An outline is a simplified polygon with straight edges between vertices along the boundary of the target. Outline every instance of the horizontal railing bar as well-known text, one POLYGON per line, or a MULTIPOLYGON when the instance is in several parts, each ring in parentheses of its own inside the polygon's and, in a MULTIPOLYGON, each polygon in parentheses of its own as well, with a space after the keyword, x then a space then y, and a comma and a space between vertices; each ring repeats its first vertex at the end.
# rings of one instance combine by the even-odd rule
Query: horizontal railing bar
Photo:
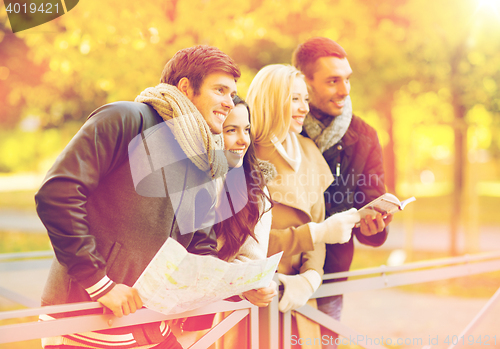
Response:
POLYGON ((434 281, 487 272, 500 270, 500 260, 470 264, 445 267, 434 269, 393 274, 389 274, 373 277, 361 279, 344 281, 332 283, 322 284, 318 290, 313 294, 311 298, 317 298, 354 292, 378 289, 434 281))
MULTIPOLYGON (((500 270, 500 251, 496 252, 448 258, 437 260, 417 262, 396 267, 382 267, 358 270, 352 272, 329 274, 325 276, 329 278, 375 274, 383 274, 362 279, 323 284, 311 298, 316 298, 340 294, 399 286, 459 277, 487 272, 500 270), (421 270, 407 271, 414 269, 456 264, 451 266, 421 270)), ((0 326, 0 343, 6 343, 59 335, 84 332, 110 328, 108 321, 112 321, 112 327, 119 327, 159 321, 234 310, 247 309, 252 306, 248 301, 234 302, 220 301, 201 308, 180 314, 166 315, 147 309, 141 309, 135 313, 119 318, 111 314, 99 314, 74 317, 41 322, 34 322, 0 326)), ((0 319, 17 318, 82 310, 103 308, 98 302, 87 302, 83 303, 68 304, 4 312, 0 312, 0 319)))
MULTIPOLYGON (((79 303, 73 303, 40 307, 28 309, 0 312, 0 320, 4 319, 37 316, 44 314, 54 314, 77 311, 105 308, 99 302, 81 302, 79 303)), ((209 312, 206 313, 210 313, 211 306, 227 304, 252 304, 246 301, 235 302, 227 301, 221 301, 197 309, 196 312, 201 309, 209 312)), ((239 306, 232 309, 232 306, 230 310, 245 308, 246 307, 239 306)), ((192 310, 182 314, 187 314, 196 311, 192 310)), ((203 314, 194 314, 198 316, 203 314)), ((212 313, 219 312, 217 311, 213 311, 212 313)), ((176 316, 172 318, 178 318, 176 316)))
POLYGON ((378 267, 369 268, 350 271, 326 274, 323 277, 324 280, 328 280, 349 277, 356 276, 360 276, 381 273, 396 272, 429 267, 433 267, 445 265, 472 262, 489 259, 500 258, 500 251, 493 252, 489 252, 471 255, 467 255, 455 257, 450 257, 434 260, 413 262, 399 266, 387 266, 383 265, 378 267))
POLYGON ((41 307, 19 310, 0 312, 0 320, 4 319, 25 317, 34 316, 38 316, 42 314, 55 314, 59 313, 77 311, 102 308, 104 307, 98 302, 82 302, 80 303, 76 303, 57 305, 41 307))
POLYGON ((141 309, 134 313, 120 318, 116 317, 112 314, 105 314, 89 315, 65 318, 48 321, 23 323, 19 324, 0 326, 0 343, 5 343, 50 337, 74 333, 80 333, 118 327, 134 325, 144 323, 175 319, 235 310, 247 309, 254 306, 247 301, 234 302, 224 301, 220 301, 215 303, 193 310, 178 314, 167 315, 148 309, 141 309), (112 321, 112 326, 107 322, 112 321))
MULTIPOLYGON (((23 295, 0 286, 0 296, 10 300, 27 307, 39 307, 40 305, 40 301, 36 301, 23 295)), ((3 313, 0 313, 0 317, 1 315, 3 313)))
POLYGON ((53 250, 48 250, 44 251, 23 252, 13 253, 0 253, 0 262, 7 260, 15 259, 28 258, 52 257, 54 256, 54 254, 53 250))

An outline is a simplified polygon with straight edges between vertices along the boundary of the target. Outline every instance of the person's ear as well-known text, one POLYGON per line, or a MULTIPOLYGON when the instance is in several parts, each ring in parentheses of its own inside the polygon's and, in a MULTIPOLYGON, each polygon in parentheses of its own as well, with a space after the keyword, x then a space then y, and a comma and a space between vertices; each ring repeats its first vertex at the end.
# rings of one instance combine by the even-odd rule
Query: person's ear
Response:
POLYGON ((194 91, 188 78, 186 77, 182 77, 184 78, 181 78, 177 85, 177 87, 184 95, 190 99, 194 96, 194 91))

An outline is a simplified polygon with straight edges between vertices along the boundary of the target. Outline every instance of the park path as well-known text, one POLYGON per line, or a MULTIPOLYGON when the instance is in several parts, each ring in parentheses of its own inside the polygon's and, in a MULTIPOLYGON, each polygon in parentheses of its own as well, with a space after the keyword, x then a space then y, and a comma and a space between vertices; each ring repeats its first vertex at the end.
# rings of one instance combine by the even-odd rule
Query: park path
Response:
MULTIPOLYGON (((397 289, 389 289, 350 293, 345 295, 344 311, 342 317, 342 322, 364 336, 359 338, 369 343, 383 344, 391 348, 390 342, 394 347, 411 349, 422 348, 426 345, 432 344, 432 348, 447 348, 453 340, 457 339, 460 334, 483 307, 489 299, 477 298, 468 299, 464 298, 405 292, 397 289), (398 341, 403 346, 397 346, 398 341)), ((465 339, 466 348, 500 348, 500 302, 497 302, 482 320, 471 334, 471 338, 465 339), (468 340, 474 339, 474 344, 468 346, 468 340), (475 342, 481 340, 484 345, 480 345, 475 342), (484 344, 489 337, 489 346, 484 344), (496 336, 496 345, 494 345, 494 336, 496 336)))

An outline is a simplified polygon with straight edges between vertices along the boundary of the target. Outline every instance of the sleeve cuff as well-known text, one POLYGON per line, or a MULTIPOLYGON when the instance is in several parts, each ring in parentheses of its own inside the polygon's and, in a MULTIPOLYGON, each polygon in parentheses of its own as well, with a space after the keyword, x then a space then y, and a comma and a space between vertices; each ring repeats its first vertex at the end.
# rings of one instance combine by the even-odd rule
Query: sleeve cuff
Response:
POLYGON ((319 274, 319 273, 312 269, 310 269, 301 274, 310 284, 314 293, 318 289, 322 282, 322 278, 319 274))
POLYGON ((106 276, 105 275, 102 279, 95 284, 85 289, 89 295, 92 300, 95 301, 103 296, 111 290, 116 284, 110 279, 106 276))
POLYGON ((300 226, 296 228, 295 227, 296 234, 296 238, 300 239, 299 240, 298 245, 301 248, 295 253, 302 253, 300 252, 310 251, 314 250, 315 246, 314 238, 313 234, 311 230, 311 226, 313 226, 317 224, 317 223, 310 222, 308 223, 300 226))
POLYGON ((307 224, 309 228, 310 234, 313 244, 317 243, 316 242, 316 225, 319 223, 311 222, 307 223, 307 224))

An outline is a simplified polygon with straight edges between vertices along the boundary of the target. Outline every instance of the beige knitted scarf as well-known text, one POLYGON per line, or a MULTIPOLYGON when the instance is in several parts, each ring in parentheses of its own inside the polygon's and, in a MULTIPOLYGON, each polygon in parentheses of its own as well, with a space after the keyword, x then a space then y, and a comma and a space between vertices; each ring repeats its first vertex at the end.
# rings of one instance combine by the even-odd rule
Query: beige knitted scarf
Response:
POLYGON ((220 178, 227 172, 228 168, 227 161, 223 151, 224 145, 222 134, 213 134, 204 118, 191 101, 176 87, 172 85, 162 83, 154 87, 148 88, 142 92, 136 97, 135 102, 140 102, 148 104, 155 109, 158 113, 167 123, 184 153, 199 169, 206 172, 210 171, 212 178, 220 178))

